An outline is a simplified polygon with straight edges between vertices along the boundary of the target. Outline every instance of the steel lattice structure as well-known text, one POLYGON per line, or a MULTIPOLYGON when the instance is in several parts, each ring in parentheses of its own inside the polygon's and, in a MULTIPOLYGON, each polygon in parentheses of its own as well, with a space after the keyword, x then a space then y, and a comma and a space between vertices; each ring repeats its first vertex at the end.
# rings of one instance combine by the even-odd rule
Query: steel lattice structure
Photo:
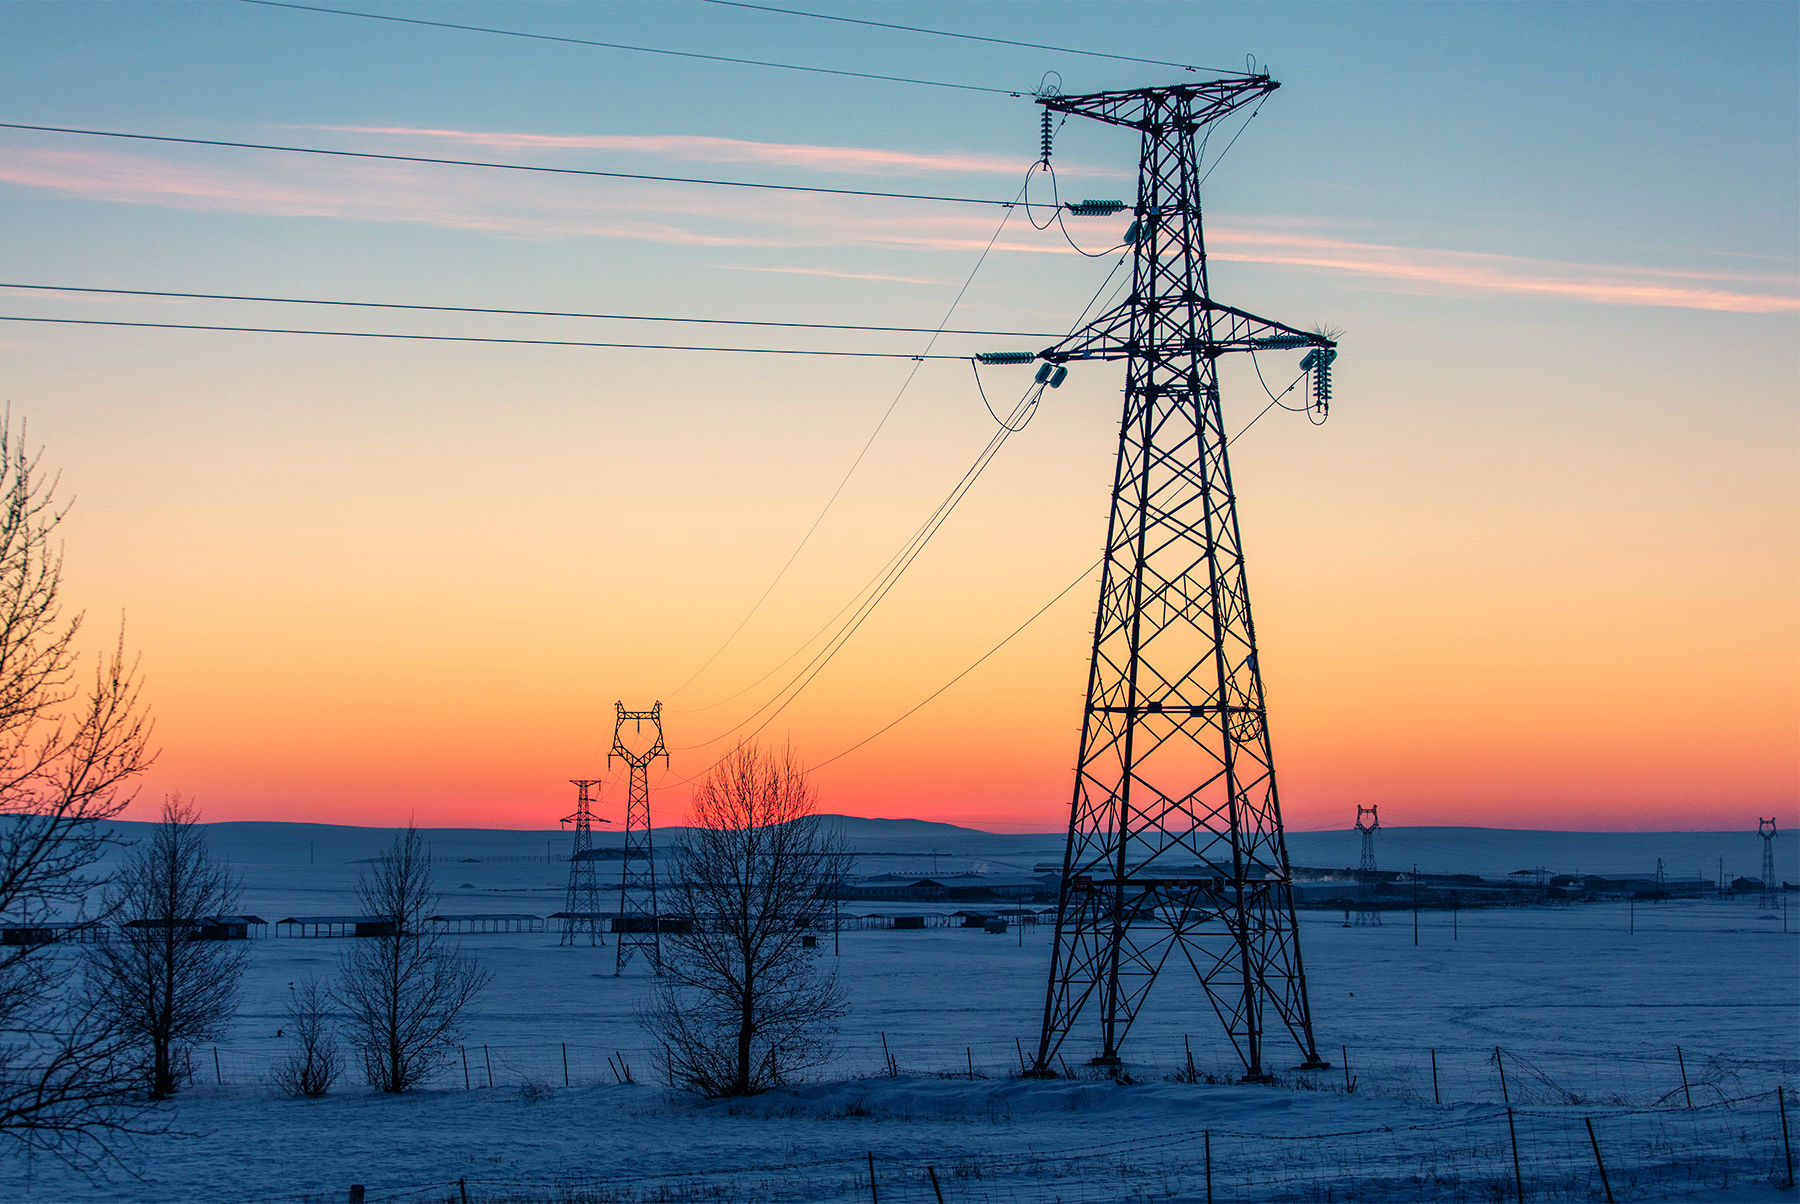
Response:
POLYGON ((620 890, 621 900, 616 932, 616 974, 621 974, 636 949, 645 950, 654 972, 661 973, 659 928, 649 804, 648 767, 658 756, 668 763, 663 737, 658 700, 649 711, 627 711, 621 702, 616 703, 615 738, 608 765, 616 755, 630 766, 620 890), (654 738, 648 749, 634 751, 625 744, 622 733, 626 720, 634 722, 634 731, 641 733, 645 721, 653 724, 654 738))
POLYGON ((1315 403, 1327 403, 1334 341, 1211 300, 1202 230, 1196 132, 1266 96, 1279 85, 1263 75, 1196 84, 1039 99, 1046 109, 1137 130, 1142 138, 1130 296, 1038 357, 1048 362, 1125 360, 1125 401, 1054 948, 1034 1072, 1044 1075, 1085 1008, 1098 1007, 1103 1043, 1096 1065, 1118 1065, 1120 1045, 1169 959, 1193 973, 1252 1078, 1264 1075, 1264 1025, 1285 1027, 1309 1067, 1319 1067, 1306 989, 1218 388, 1217 358, 1229 352, 1308 348, 1315 403))
POLYGON ((570 859, 568 886, 562 920, 560 945, 574 945, 579 932, 586 932, 591 946, 604 944, 600 898, 591 831, 594 820, 592 812, 592 789, 599 785, 599 780, 570 780, 579 789, 577 810, 560 822, 574 825, 574 846, 570 859))
POLYGON ((1777 887, 1773 849, 1773 841, 1778 834, 1775 817, 1763 819, 1759 818, 1759 835, 1763 840, 1762 861, 1762 888, 1758 906, 1764 908, 1775 908, 1778 904, 1777 887))
POLYGON ((1377 811, 1378 805, 1366 807, 1358 805, 1358 813, 1355 827, 1361 834, 1361 851, 1360 870, 1371 874, 1377 870, 1374 836, 1380 827, 1377 811), (1365 824, 1365 814, 1369 821, 1365 824))

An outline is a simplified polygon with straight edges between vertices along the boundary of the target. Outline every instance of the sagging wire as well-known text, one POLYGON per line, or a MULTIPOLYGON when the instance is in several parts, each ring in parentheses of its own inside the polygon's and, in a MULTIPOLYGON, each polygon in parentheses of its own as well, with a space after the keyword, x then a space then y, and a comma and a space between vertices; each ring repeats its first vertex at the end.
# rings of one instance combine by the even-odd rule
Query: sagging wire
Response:
MULTIPOLYGON (((997 242, 1011 216, 1013 206, 1009 205, 945 314, 936 331, 931 336, 871 433, 819 513, 764 591, 728 636, 698 668, 666 698, 673 699, 699 678, 736 639, 774 591, 831 510, 916 377, 922 363, 950 321, 997 242)), ((1023 187, 1014 204, 1026 194, 1023 187)))
POLYGON ((1022 431, 1036 413, 1044 391, 1048 385, 1048 381, 1033 381, 1012 412, 1018 414, 1020 405, 1026 408, 1017 425, 1012 425, 995 411, 986 395, 980 379, 978 360, 971 358, 969 362, 979 394, 990 416, 1005 430, 1012 433, 1022 431), (1025 404, 1028 397, 1029 405, 1025 404))

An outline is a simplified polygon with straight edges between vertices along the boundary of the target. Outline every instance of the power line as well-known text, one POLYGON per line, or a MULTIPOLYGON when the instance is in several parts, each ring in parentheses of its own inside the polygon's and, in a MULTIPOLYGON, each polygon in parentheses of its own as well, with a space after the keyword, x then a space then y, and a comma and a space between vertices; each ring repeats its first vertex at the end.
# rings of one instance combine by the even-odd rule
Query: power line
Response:
POLYGON ((920 34, 1119 61, 1176 68, 1192 73, 1202 70, 1217 71, 1222 74, 1246 75, 1243 71, 1214 68, 1203 68, 1184 63, 979 35, 876 21, 831 14, 804 11, 746 2, 742 0, 705 0, 716 5, 920 34))
POLYGON ((884 734, 932 702, 997 653, 1092 574, 1102 564, 1102 557, 1083 569, 1081 573, 1040 608, 987 651, 930 694, 884 726, 834 755, 809 767, 809 771, 815 771, 847 756, 884 734))
POLYGON ((461 159, 248 142, 6 122, 0 122, 0 128, 44 133, 232 149, 243 149, 355 159, 449 166, 591 178, 614 179, 828 195, 993 206, 1010 208, 1015 202, 994 199, 731 180, 700 177, 685 177, 461 159))
POLYGON ((0 321, 9 322, 150 329, 321 336, 326 337, 422 341, 426 342, 676 351, 748 354, 918 360, 962 361, 969 357, 957 355, 832 349, 714 346, 482 336, 446 335, 416 333, 292 328, 8 315, 0 315, 0 321))
POLYGON ((244 3, 267 7, 525 39, 666 56, 711 62, 753 66, 856 79, 906 84, 1018 97, 1024 94, 1011 89, 772 61, 579 38, 383 14, 347 10, 275 0, 240 0, 244 3))
MULTIPOLYGON (((758 599, 718 647, 669 697, 673 698, 704 673, 736 638, 759 610, 791 567, 838 499, 917 375, 919 364, 915 363, 827 501, 758 599)), ((945 329, 1005 227, 1012 211, 1009 205, 991 236, 924 348, 928 353, 945 329)), ((1023 186, 1016 201, 1026 194, 1023 186)))
POLYGON ((1046 332, 1017 332, 861 324, 783 321, 527 309, 335 299, 62 285, 0 281, 0 289, 11 289, 188 300, 203 300, 445 313, 608 320, 620 321, 886 333, 919 333, 1003 337, 1056 337, 1046 332))

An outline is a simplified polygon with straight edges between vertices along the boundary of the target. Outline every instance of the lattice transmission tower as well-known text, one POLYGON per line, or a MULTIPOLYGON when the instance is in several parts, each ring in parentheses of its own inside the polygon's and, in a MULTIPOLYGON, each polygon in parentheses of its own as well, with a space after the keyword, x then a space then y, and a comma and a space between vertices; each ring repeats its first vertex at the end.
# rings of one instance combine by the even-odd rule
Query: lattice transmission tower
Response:
POLYGON ((1764 819, 1759 818, 1759 835, 1763 841, 1762 860, 1762 888, 1758 907, 1773 909, 1778 905, 1777 887, 1773 849, 1773 842, 1778 833, 1775 817, 1764 819))
POLYGON ((1361 856, 1359 870, 1365 873, 1374 873, 1377 869, 1374 836, 1380 827, 1376 804, 1365 808, 1358 804, 1358 813, 1355 827, 1361 835, 1361 856), (1365 814, 1368 820, 1365 825, 1365 814))
POLYGON ((635 951, 644 949, 656 974, 661 972, 659 930, 649 799, 648 767, 659 756, 668 764, 664 742, 658 700, 649 711, 628 711, 617 701, 614 745, 607 762, 617 755, 630 767, 621 876, 619 917, 616 928, 616 974, 621 974, 635 951), (647 749, 633 750, 624 742, 623 727, 628 720, 634 724, 634 733, 641 734, 646 721, 652 725, 654 737, 647 749))
POLYGON ((1361 856, 1359 869, 1364 878, 1358 885, 1354 926, 1382 926, 1381 912, 1374 904, 1373 893, 1378 888, 1374 876, 1377 869, 1374 836, 1380 827, 1376 805, 1364 807, 1359 804, 1355 828, 1361 834, 1361 856))
POLYGON ((1102 1043, 1093 1064, 1118 1066, 1120 1046, 1166 962, 1193 973, 1252 1079, 1265 1076, 1265 1027, 1288 1031, 1308 1068, 1325 1066, 1316 1049, 1303 969, 1218 386, 1217 359, 1226 353, 1305 348, 1314 406, 1324 412, 1335 340, 1258 317, 1211 299, 1203 235, 1196 134, 1277 88, 1265 74, 1178 86, 1038 99, 1046 109, 1138 131, 1142 150, 1131 243, 1134 275, 1129 298, 1037 356, 1049 365, 1086 360, 1126 361, 1124 409, 1053 953, 1034 1073, 1045 1075, 1085 1008, 1097 1008, 1102 1043))
POLYGON ((604 945, 599 883, 592 840, 592 826, 595 821, 592 811, 592 790, 600 784, 596 779, 570 781, 579 789, 577 810, 560 822, 574 825, 574 846, 570 857, 568 886, 562 921, 560 945, 576 945, 578 933, 586 932, 590 946, 604 945))

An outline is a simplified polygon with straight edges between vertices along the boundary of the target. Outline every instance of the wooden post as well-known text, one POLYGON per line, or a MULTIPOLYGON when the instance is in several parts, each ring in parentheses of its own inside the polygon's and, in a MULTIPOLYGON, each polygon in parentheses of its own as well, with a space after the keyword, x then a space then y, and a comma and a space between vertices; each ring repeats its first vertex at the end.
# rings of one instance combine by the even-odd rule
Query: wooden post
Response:
POLYGON ((1501 1047, 1495 1046, 1495 1059, 1499 1074, 1500 1084, 1502 1089, 1503 1103, 1510 1105, 1510 1100, 1504 1072, 1504 1066, 1501 1047))
POLYGON ((1184 1049, 1186 1057, 1186 1066, 1189 1083, 1197 1082, 1197 1074, 1191 1051, 1191 1045, 1188 1035, 1184 1033, 1184 1049))
POLYGON ((468 1195, 464 1178, 459 1178, 457 1186, 459 1190, 460 1204, 468 1204, 468 1195))
POLYGON ((1789 1189, 1793 1189, 1795 1185, 1791 1144, 1783 1088, 1778 1085, 1777 1090, 1778 1109, 1779 1109, 1789 1189))
POLYGON ((968 1061, 968 1067, 969 1077, 972 1081, 976 1076, 973 1068, 972 1059, 972 1047, 966 1046, 966 1053, 968 1061))
POLYGON ((944 1199, 936 1176, 934 1167, 928 1165, 927 1168, 929 1178, 933 1189, 937 1204, 944 1204, 944 1199))
POLYGON ((1437 1061, 1434 1047, 1430 1051, 1434 1099, 1434 1104, 1441 1104, 1437 1061))
POLYGON ((222 1071, 220 1067, 220 1062, 218 1050, 215 1044, 213 1051, 214 1054, 216 1085, 222 1085, 222 1071))
POLYGON ((1519 1156, 1513 1110, 1508 1106, 1507 1116, 1515 1173, 1515 1185, 1518 1204, 1523 1204, 1523 1194, 1522 1173, 1519 1156))
POLYGON ((867 1156, 871 1197, 871 1204, 878 1204, 878 1193, 875 1176, 875 1169, 872 1151, 868 1151, 867 1156))
POLYGON ((1349 1070, 1348 1063, 1347 1046, 1341 1044, 1340 1048, 1342 1060, 1342 1066, 1346 1091, 1347 1094, 1354 1090, 1351 1076, 1349 1070))
POLYGON ((349 1189, 348 1198, 349 1204, 364 1204, 365 1196, 365 1185, 361 1184, 352 1184, 349 1189))
POLYGON ((1685 1072, 1685 1064, 1681 1047, 1677 1045, 1676 1049, 1686 1104, 1689 1109, 1693 1108, 1690 1085, 1685 1072))
POLYGON ((881 1036, 884 1053, 884 1060, 890 1077, 897 1077, 897 1064, 890 1051, 884 1031, 881 1036))
POLYGON ((1585 1118, 1587 1129, 1608 1204, 1616 1204, 1610 1185, 1595 1133, 1591 1118, 1585 1118))
POLYGON ((465 1089, 467 1090, 471 1088, 470 1078, 467 1057, 466 1046, 460 1047, 465 1078, 465 1089))
POLYGON ((1212 1164, 1210 1142, 1210 1130, 1205 1130, 1204 1135, 1204 1153, 1206 1196, 1207 1204, 1213 1204, 1212 1173, 1212 1164))
POLYGON ((489 1088, 494 1087, 491 1061, 491 1057, 488 1046, 484 1043, 483 1051, 488 1083, 489 1088))
POLYGON ((565 1087, 570 1086, 570 1081, 566 1042, 561 1044, 563 1066, 565 1082, 565 1087))

